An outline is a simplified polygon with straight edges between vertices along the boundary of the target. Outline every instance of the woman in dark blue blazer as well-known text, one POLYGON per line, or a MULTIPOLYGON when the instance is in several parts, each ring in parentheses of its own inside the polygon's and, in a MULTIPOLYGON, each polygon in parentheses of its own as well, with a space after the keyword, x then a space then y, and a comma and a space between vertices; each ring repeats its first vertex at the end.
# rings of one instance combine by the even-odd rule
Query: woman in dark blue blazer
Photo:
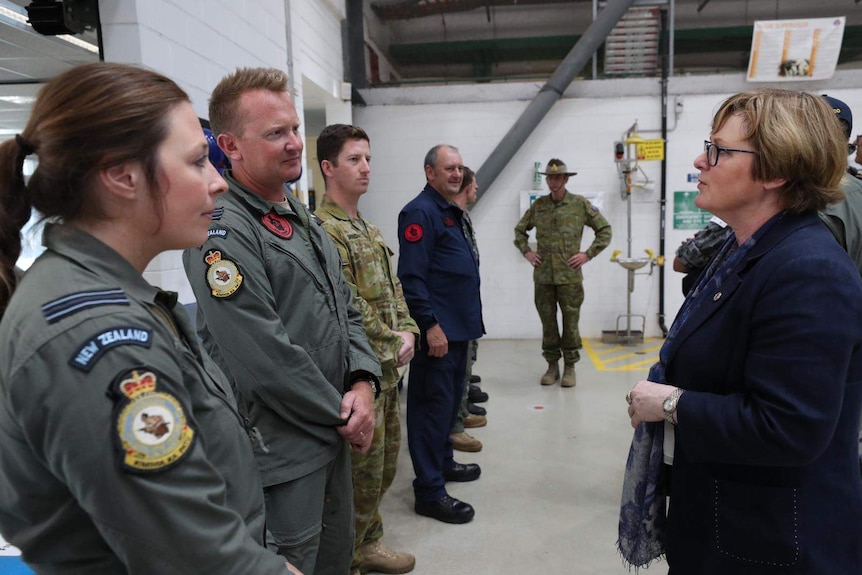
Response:
POLYGON ((846 165, 846 143, 834 114, 819 96, 781 90, 759 90, 727 98, 714 117, 710 139, 694 164, 700 171, 696 204, 727 222, 734 230, 682 307, 647 381, 639 381, 627 396, 635 436, 627 468, 620 528, 620 550, 629 561, 640 566, 665 553, 672 575, 719 574, 862 574, 862 491, 857 462, 857 445, 862 405, 862 282, 853 264, 815 214, 842 196, 838 186, 846 165), (664 494, 669 485, 670 505, 664 518, 664 494))

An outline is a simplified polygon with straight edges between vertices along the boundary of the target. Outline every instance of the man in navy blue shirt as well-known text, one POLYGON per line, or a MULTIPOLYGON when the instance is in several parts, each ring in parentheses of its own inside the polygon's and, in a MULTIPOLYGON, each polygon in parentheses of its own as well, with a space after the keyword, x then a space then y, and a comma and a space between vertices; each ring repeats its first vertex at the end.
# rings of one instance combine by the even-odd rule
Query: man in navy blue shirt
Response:
POLYGON ((457 149, 447 145, 437 145, 425 157, 424 167, 427 184, 420 194, 403 208, 399 216, 398 232, 400 249, 398 271, 411 316, 420 327, 420 345, 411 363, 407 395, 407 418, 408 444, 416 477, 414 481, 415 512, 448 523, 468 523, 475 514, 472 506, 449 496, 445 487, 446 481, 474 481, 482 472, 477 464, 460 464, 455 462, 449 433, 457 415, 463 390, 469 340, 480 338, 484 331, 481 309, 478 261, 462 226, 463 211, 452 201, 460 189, 463 173, 462 159, 457 149))

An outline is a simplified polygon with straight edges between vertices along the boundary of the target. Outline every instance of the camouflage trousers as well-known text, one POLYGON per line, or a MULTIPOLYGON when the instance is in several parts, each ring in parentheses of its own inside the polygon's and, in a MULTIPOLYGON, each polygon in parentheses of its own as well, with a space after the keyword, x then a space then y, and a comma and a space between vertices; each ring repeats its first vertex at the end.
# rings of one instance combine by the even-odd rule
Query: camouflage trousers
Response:
POLYGON ((572 364, 580 360, 579 349, 583 346, 578 329, 580 308, 584 300, 583 283, 577 283, 557 285, 536 283, 534 295, 535 303, 542 325, 543 334, 542 341, 543 357, 550 363, 556 363, 562 355, 565 364, 572 364), (561 312, 563 323, 561 333, 559 328, 557 314, 558 307, 561 312))
POLYGON ((363 454, 356 452, 352 453, 352 473, 354 486, 355 530, 354 555, 351 569, 356 569, 363 559, 356 551, 360 546, 380 539, 383 534, 382 518, 379 513, 379 506, 384 495, 393 482, 401 441, 401 429, 399 413, 399 398, 397 386, 383 391, 375 401, 375 412, 376 420, 373 439, 369 451, 363 454))
POLYGON ((465 383, 458 414, 455 423, 452 428, 451 434, 463 433, 465 430, 463 423, 465 417, 469 415, 469 411, 467 407, 470 381, 472 374, 472 367, 477 358, 478 340, 470 340, 467 357, 467 365, 465 375, 465 383))

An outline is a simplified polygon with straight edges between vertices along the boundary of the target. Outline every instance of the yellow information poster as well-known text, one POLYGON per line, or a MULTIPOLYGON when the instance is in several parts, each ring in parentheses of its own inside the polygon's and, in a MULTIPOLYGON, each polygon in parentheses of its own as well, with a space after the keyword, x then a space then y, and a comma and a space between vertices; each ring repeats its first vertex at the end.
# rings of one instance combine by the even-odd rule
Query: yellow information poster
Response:
POLYGON ((759 21, 755 21, 754 26, 750 59, 748 69, 747 80, 757 82, 777 82, 819 80, 831 78, 834 73, 843 40, 845 16, 829 18, 759 21))

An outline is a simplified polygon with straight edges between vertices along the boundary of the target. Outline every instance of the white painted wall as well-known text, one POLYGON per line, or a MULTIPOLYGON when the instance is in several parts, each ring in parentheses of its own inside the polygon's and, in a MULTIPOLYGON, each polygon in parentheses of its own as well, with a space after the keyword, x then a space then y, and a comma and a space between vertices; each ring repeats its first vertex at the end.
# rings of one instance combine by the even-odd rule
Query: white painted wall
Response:
MULTIPOLYGON (((578 193, 603 193, 603 212, 614 228, 614 238, 609 248, 585 267, 585 297, 580 324, 584 336, 599 337, 602 331, 615 329, 617 316, 626 312, 627 275, 623 268, 609 261, 613 249, 626 250, 626 205, 621 199, 612 146, 637 119, 642 137, 657 138, 660 126, 659 85, 656 79, 576 82, 552 109, 472 212, 482 259, 482 294, 488 338, 540 338, 540 324, 532 302, 531 268, 513 245, 513 228, 520 216, 519 193, 532 188, 533 164, 558 156, 579 173, 570 179, 569 190, 578 193)), ((371 191, 359 206, 365 215, 380 227, 388 244, 397 251, 397 213, 424 185, 422 162, 427 149, 440 142, 458 146, 467 166, 477 169, 505 135, 540 85, 507 86, 503 87, 448 86, 366 92, 367 107, 354 109, 355 123, 368 131, 372 141, 373 171, 371 191)), ((670 259, 679 243, 694 231, 672 229, 673 192, 697 189, 687 178, 709 132, 710 121, 717 106, 729 94, 751 88, 740 75, 672 79, 669 101, 682 103, 679 118, 669 117, 667 185, 667 253, 670 259)), ((665 273, 667 326, 682 303, 681 276, 667 266, 663 271, 657 268, 652 275, 636 275, 631 313, 646 315, 646 336, 658 335, 659 273, 665 273)), ((646 248, 659 252, 659 183, 653 192, 635 192, 632 207, 632 255, 641 255, 646 248)), ((815 93, 825 92, 862 108, 862 73, 842 72, 828 82, 800 86, 815 93)), ((641 164, 651 179, 659 180, 660 163, 641 164)))

